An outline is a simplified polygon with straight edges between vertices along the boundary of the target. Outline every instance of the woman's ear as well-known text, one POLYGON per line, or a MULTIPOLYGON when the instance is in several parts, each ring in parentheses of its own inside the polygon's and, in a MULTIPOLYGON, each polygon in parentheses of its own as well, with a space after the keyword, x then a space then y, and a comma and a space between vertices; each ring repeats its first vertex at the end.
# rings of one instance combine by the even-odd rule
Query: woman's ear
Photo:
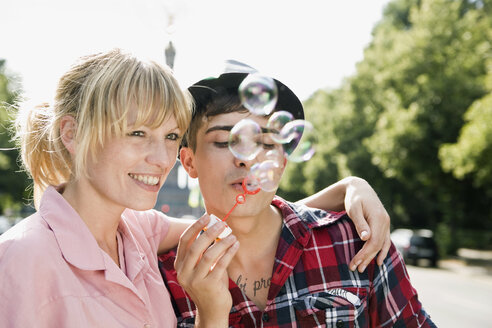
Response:
POLYGON ((188 147, 182 147, 180 150, 180 160, 182 165, 188 174, 191 178, 196 178, 198 177, 196 167, 195 169, 194 160, 194 153, 192 149, 188 147))
POLYGON ((69 115, 66 115, 61 118, 60 125, 60 136, 63 143, 66 148, 71 155, 75 154, 76 146, 75 137, 76 133, 77 125, 75 118, 69 115))

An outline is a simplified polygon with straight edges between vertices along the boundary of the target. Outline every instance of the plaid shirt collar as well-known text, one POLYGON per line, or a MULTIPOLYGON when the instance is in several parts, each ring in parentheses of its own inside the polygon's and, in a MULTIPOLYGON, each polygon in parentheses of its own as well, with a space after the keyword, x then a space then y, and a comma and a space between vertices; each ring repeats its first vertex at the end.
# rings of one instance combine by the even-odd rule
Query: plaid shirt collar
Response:
POLYGON ((312 229, 316 229, 330 225, 336 222, 341 217, 345 215, 345 211, 339 212, 328 212, 318 209, 308 208, 303 205, 298 205, 293 203, 289 203, 276 195, 271 204, 279 209, 284 220, 284 224, 281 236, 281 239, 296 241, 302 246, 306 245, 312 233, 312 229))

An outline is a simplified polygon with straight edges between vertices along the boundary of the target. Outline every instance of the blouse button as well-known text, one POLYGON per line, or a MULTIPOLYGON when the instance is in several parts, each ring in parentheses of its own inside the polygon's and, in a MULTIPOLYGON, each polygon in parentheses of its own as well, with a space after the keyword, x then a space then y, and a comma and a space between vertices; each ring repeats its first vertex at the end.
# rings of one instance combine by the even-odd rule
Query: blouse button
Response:
POLYGON ((338 320, 336 323, 336 327, 339 328, 340 328, 344 327, 344 322, 342 320, 338 320))
POLYGON ((270 318, 269 317, 268 313, 265 312, 264 314, 263 312, 262 319, 264 322, 268 322, 270 318))

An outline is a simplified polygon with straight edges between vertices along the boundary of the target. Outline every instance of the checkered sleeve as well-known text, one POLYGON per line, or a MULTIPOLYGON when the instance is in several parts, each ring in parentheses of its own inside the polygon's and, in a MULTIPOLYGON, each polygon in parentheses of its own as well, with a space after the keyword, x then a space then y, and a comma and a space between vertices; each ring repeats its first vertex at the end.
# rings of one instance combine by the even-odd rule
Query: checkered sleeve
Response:
POLYGON ((422 307, 416 291, 411 284, 409 276, 402 258, 396 249, 392 244, 389 253, 382 266, 374 265, 367 269, 373 271, 368 273, 372 276, 372 285, 369 297, 370 301, 369 308, 371 327, 397 327, 401 328, 426 327, 436 327, 422 307))
POLYGON ((182 287, 178 283, 176 271, 174 268, 174 263, 176 252, 173 250, 159 256, 159 268, 167 288, 168 288, 173 306, 177 319, 177 327, 186 328, 190 328, 195 326, 196 307, 189 296, 182 287))

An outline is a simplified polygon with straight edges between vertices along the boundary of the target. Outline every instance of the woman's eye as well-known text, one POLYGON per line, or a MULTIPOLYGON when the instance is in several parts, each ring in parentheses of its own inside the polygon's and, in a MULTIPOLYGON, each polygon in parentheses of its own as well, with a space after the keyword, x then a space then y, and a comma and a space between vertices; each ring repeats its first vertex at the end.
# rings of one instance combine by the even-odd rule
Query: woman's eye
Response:
POLYGON ((180 138, 178 134, 176 133, 171 133, 167 135, 166 138, 166 139, 171 140, 178 140, 180 138))
POLYGON ((266 149, 270 149, 268 150, 274 149, 276 145, 274 144, 263 143, 263 148, 266 149))
POLYGON ((133 131, 127 134, 130 136, 134 136, 141 137, 145 136, 145 132, 143 131, 133 131))

